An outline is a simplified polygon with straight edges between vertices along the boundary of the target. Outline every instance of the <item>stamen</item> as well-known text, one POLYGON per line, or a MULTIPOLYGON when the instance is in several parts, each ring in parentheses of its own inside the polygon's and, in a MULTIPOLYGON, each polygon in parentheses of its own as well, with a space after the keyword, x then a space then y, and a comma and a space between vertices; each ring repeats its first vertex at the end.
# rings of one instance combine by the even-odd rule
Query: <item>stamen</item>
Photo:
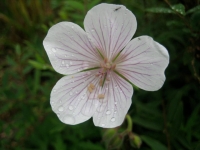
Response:
POLYGON ((107 57, 106 59, 105 57, 104 62, 107 63, 108 61, 107 57))
POLYGON ((100 99, 104 99, 105 95, 103 94, 99 94, 98 97, 100 99))
POLYGON ((111 68, 111 64, 110 63, 106 63, 104 66, 105 68, 110 69, 111 68))
POLYGON ((102 86, 103 85, 103 81, 102 78, 99 82, 99 86, 102 86))
POLYGON ((88 87, 88 90, 91 94, 95 88, 95 86, 92 82, 88 87))

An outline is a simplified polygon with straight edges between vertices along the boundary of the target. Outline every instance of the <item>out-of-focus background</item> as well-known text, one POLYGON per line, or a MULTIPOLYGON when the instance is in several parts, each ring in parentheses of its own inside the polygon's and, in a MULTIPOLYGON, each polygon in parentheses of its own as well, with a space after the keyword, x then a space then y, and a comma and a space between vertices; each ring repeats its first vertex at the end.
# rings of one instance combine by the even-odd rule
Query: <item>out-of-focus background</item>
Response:
POLYGON ((108 149, 131 150, 137 149, 146 150, 200 150, 200 0, 109 0, 105 1, 101 0, 1 0, 0 3, 0 150, 103 150, 108 149), (138 26, 135 37, 143 35, 149 35, 162 44, 168 49, 170 56, 170 63, 166 71, 166 81, 163 87, 159 91, 153 92, 144 91, 134 87, 133 103, 129 111, 129 113, 122 126, 109 130, 95 127, 91 119, 81 124, 72 126, 61 123, 51 109, 49 102, 51 89, 62 76, 53 70, 51 66, 42 44, 43 40, 51 26, 62 21, 68 21, 76 23, 82 27, 84 18, 88 10, 94 6, 102 2, 107 3, 120 4, 124 5, 136 15, 138 26))

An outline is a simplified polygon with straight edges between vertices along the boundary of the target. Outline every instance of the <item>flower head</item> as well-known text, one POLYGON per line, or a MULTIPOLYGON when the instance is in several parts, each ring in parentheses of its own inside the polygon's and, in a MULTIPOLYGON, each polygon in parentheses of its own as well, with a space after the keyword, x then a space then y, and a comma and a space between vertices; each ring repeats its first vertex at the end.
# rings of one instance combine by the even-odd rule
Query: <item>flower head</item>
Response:
POLYGON ((67 75, 58 81, 52 90, 50 101, 52 108, 62 122, 73 125, 78 124, 87 120, 92 117, 95 125, 100 127, 111 128, 121 125, 128 110, 131 104, 131 98, 133 93, 133 89, 130 82, 142 89, 149 91, 154 91, 161 88, 165 80, 164 72, 169 62, 169 56, 167 50, 161 45, 148 36, 141 36, 131 40, 136 30, 136 19, 132 12, 122 5, 104 4, 99 4, 91 9, 87 14, 84 21, 85 32, 82 28, 75 24, 70 22, 62 22, 55 25, 49 29, 48 33, 43 42, 44 47, 47 53, 53 68, 59 73, 67 75))

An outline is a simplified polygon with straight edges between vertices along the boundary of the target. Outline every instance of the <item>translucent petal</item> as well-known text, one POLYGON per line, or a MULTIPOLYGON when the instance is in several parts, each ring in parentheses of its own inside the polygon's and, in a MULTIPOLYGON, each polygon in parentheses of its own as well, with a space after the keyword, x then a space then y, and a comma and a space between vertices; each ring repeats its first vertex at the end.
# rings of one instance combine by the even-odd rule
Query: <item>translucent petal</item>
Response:
POLYGON ((62 74, 70 74, 78 72, 85 69, 94 67, 98 65, 99 65, 100 56, 88 38, 85 31, 75 24, 70 22, 62 22, 53 26, 49 29, 48 33, 43 42, 44 47, 47 53, 51 63, 54 69, 58 72, 62 74))
POLYGON ((91 38, 93 40, 96 47, 103 55, 109 59, 113 59, 125 46, 131 39, 135 32, 137 26, 136 19, 132 12, 128 10, 125 6, 121 5, 105 4, 99 4, 91 9, 87 14, 84 21, 84 26, 86 31, 91 38))
POLYGON ((157 90, 161 88, 165 80, 165 76, 164 72, 166 68, 169 63, 169 56, 168 52, 165 47, 154 41, 151 37, 147 36, 142 36, 137 38, 136 38, 131 41, 128 44, 121 53, 119 57, 117 59, 115 63, 117 63, 116 68, 117 71, 125 77, 131 82, 140 88, 149 91, 153 91, 157 90))
POLYGON ((111 73, 108 75, 103 87, 99 93, 103 93, 104 97, 103 99, 99 98, 99 104, 97 109, 94 115, 93 116, 93 121, 96 126, 99 126, 105 128, 113 128, 121 125, 122 124, 126 114, 131 104, 131 98, 133 93, 133 89, 130 83, 129 83, 113 72, 109 72, 111 73))
MULTIPOLYGON (((60 120, 64 123, 74 125, 74 124, 78 124, 87 120, 93 115, 97 107, 99 102, 95 99, 94 95, 93 95, 88 91, 88 87, 91 83, 95 83, 94 84, 98 82, 95 75, 96 70, 92 70, 94 71, 90 71, 78 73, 74 75, 65 76, 58 81, 52 90, 51 95, 50 102, 53 110, 57 115, 60 120)), ((97 89, 94 89, 94 94, 96 90, 97 89)))

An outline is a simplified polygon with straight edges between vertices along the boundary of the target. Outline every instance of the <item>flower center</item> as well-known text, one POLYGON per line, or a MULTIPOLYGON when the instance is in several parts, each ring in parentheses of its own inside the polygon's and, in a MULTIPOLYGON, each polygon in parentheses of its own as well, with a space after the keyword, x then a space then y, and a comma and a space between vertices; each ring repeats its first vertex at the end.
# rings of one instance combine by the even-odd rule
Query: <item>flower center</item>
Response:
POLYGON ((105 58, 103 62, 102 61, 101 66, 105 73, 106 72, 109 70, 114 70, 116 66, 116 64, 114 64, 111 62, 107 60, 109 59, 105 58))

